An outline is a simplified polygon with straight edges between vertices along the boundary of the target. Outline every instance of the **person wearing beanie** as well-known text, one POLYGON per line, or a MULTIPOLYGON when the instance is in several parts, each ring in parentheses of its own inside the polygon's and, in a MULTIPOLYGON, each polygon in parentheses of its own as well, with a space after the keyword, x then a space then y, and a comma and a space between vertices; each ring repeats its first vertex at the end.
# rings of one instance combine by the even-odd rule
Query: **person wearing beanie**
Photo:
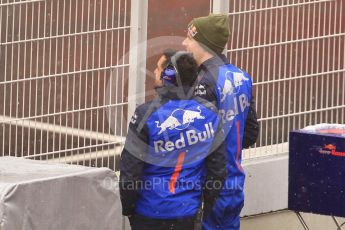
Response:
POLYGON ((194 230, 195 220, 201 204, 201 196, 206 206, 212 206, 223 186, 226 176, 226 158, 225 145, 220 145, 214 148, 215 138, 224 141, 224 135, 221 131, 221 123, 214 105, 199 98, 194 98, 194 85, 197 75, 197 65, 191 54, 184 51, 178 52, 171 50, 167 50, 161 56, 154 71, 155 78, 154 85, 158 95, 156 99, 138 106, 129 124, 128 133, 120 161, 120 194, 122 206, 122 215, 128 216, 132 230, 194 230), (217 184, 217 187, 203 186, 207 184, 217 184))
POLYGON ((242 148, 247 148, 255 143, 257 139, 259 131, 254 99, 252 95, 252 79, 246 72, 229 63, 225 55, 222 54, 229 38, 229 19, 227 15, 215 14, 211 14, 204 17, 195 18, 187 25, 187 35, 182 43, 185 47, 187 51, 192 53, 198 65, 198 77, 195 89, 195 95, 207 100, 217 106, 219 115, 221 117, 225 134, 225 140, 227 159, 227 178, 224 186, 218 198, 213 206, 206 204, 203 205, 204 212, 202 224, 202 229, 217 229, 238 230, 240 227, 240 215, 244 202, 243 190, 245 174, 241 165, 241 154, 242 148))
POLYGON ((221 54, 225 47, 228 41, 229 35, 229 20, 226 15, 214 14, 210 14, 209 16, 205 17, 196 18, 191 21, 188 26, 188 30, 194 31, 194 35, 193 38, 202 45, 202 47, 208 51, 213 52, 216 54, 221 54))

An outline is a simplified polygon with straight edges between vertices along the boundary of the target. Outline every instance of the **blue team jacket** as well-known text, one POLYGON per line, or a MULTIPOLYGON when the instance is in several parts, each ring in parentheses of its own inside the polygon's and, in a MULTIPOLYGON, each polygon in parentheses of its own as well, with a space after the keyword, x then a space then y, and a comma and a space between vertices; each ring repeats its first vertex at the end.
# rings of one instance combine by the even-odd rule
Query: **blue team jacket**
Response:
POLYGON ((227 178, 221 194, 236 194, 243 201, 243 190, 245 174, 241 166, 241 162, 242 158, 241 154, 245 127, 247 120, 248 111, 252 109, 251 118, 256 123, 255 127, 252 127, 252 130, 256 130, 254 140, 256 140, 258 130, 258 126, 256 120, 256 114, 255 109, 251 103, 253 104, 253 100, 251 100, 252 90, 252 81, 249 75, 238 68, 230 64, 225 64, 227 58, 223 57, 215 57, 205 62, 201 67, 199 78, 199 82, 195 90, 195 94, 217 105, 222 122, 226 137, 226 149, 228 161, 227 164, 227 178))
MULTIPOLYGON (((125 215, 130 215, 133 208, 137 214, 156 219, 171 219, 195 215, 200 206, 202 190, 208 177, 213 179, 218 178, 223 182, 226 176, 226 159, 225 146, 215 146, 215 139, 224 138, 223 132, 217 132, 220 128, 220 120, 216 106, 202 99, 187 98, 183 100, 169 97, 164 100, 160 99, 139 106, 131 120, 125 146, 121 158, 121 173, 120 180, 123 186, 130 181, 140 182, 135 191, 124 188, 120 188, 122 202, 125 215)), ((204 193, 215 194, 204 189, 204 193)), ((216 197, 209 199, 213 201, 216 197)))

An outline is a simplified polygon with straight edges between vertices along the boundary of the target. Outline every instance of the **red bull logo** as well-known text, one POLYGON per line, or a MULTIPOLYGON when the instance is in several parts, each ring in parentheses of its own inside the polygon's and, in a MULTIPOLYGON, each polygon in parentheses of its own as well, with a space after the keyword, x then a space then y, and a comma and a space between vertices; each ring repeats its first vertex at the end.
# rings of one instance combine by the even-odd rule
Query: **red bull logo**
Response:
POLYGON ((167 141, 159 140, 154 142, 154 149, 156 153, 169 151, 173 151, 179 149, 185 148, 187 145, 189 146, 197 144, 197 143, 206 141, 206 140, 214 137, 215 133, 213 128, 212 123, 209 123, 204 125, 205 129, 204 131, 198 132, 195 130, 189 130, 185 132, 181 132, 180 134, 180 138, 173 142, 174 141, 167 141))
POLYGON ((228 94, 229 95, 236 94, 240 91, 240 87, 242 86, 244 81, 249 81, 250 79, 244 76, 244 74, 239 72, 235 72, 227 71, 225 74, 225 81, 222 89, 220 88, 218 88, 220 92, 221 96, 221 102, 224 102, 228 94), (233 79, 233 83, 230 79, 231 79, 231 75, 233 79))
POLYGON ((183 124, 188 124, 193 123, 195 119, 205 119, 205 117, 201 115, 201 113, 200 106, 197 107, 198 111, 186 110, 185 111, 183 115, 183 124))
POLYGON ((188 28, 188 32, 191 37, 194 37, 198 32, 197 33, 197 29, 192 23, 188 28))
POLYGON ((177 109, 173 111, 171 115, 164 121, 160 124, 157 120, 155 122, 157 126, 160 130, 158 133, 159 136, 161 134, 168 129, 171 130, 175 129, 179 130, 183 130, 187 128, 188 127, 190 123, 192 123, 197 119, 205 119, 205 117, 201 115, 200 105, 197 108, 198 111, 188 110, 177 109), (182 120, 179 120, 178 116, 177 115, 178 113, 182 114, 182 120))
POLYGON ((325 144, 324 147, 324 149, 327 149, 333 151, 331 150, 336 150, 336 146, 335 146, 331 144, 325 144))
POLYGON ((158 121, 155 122, 158 128, 160 128, 160 131, 157 133, 160 134, 167 130, 168 129, 172 130, 181 125, 181 124, 178 120, 178 119, 172 116, 169 116, 165 121, 160 124, 159 123, 158 121))
POLYGON ((219 101, 224 102, 228 94, 229 95, 230 95, 234 93, 235 91, 234 92, 234 87, 231 81, 232 80, 226 79, 224 83, 223 89, 222 90, 219 88, 221 92, 221 100, 219 101))
POLYGON ((248 81, 250 79, 246 77, 245 77, 243 73, 233 72, 234 83, 235 87, 239 87, 242 86, 244 81, 248 81))
POLYGON ((206 95, 206 90, 204 85, 200 84, 197 86, 196 85, 195 92, 194 90, 195 95, 202 96, 202 95, 206 95))
POLYGON ((241 95, 237 97, 233 97, 234 102, 233 106, 234 105, 233 109, 225 110, 226 109, 221 109, 220 108, 219 113, 222 119, 222 122, 225 123, 235 119, 233 118, 241 112, 243 113, 244 112, 246 108, 250 106, 250 103, 248 97, 247 98, 246 94, 241 94, 241 95))
POLYGON ((345 152, 336 151, 337 147, 335 145, 331 144, 325 144, 322 150, 321 148, 319 151, 322 154, 329 154, 335 156, 341 157, 345 157, 345 152))

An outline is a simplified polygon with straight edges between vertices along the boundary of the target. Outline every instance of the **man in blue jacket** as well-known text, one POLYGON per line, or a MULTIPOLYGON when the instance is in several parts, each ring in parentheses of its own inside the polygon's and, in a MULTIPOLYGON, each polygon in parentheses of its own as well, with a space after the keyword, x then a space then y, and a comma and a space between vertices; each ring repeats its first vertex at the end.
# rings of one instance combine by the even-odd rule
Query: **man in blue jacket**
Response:
POLYGON ((164 230, 171 229, 183 230, 194 229, 195 218, 201 204, 201 196, 204 200, 205 212, 210 212, 224 184, 226 176, 226 156, 225 145, 219 144, 224 142, 224 135, 221 128, 221 124, 216 106, 203 99, 194 96, 194 83, 197 76, 197 66, 195 61, 189 53, 183 52, 165 52, 160 58, 154 72, 156 77, 155 86, 159 97, 152 101, 139 106, 136 110, 130 122, 124 150, 121 155, 120 174, 120 190, 123 215, 128 216, 132 229, 149 230, 160 229, 164 230))
POLYGON ((228 174, 225 184, 215 205, 209 214, 204 214, 203 229, 220 229, 235 230, 239 229, 240 223, 239 215, 244 203, 243 188, 244 184, 245 174, 241 165, 241 152, 242 148, 246 148, 255 143, 259 132, 259 127, 257 120, 254 100, 252 96, 252 79, 247 73, 229 63, 226 58, 222 53, 229 38, 229 18, 225 15, 210 14, 209 16, 196 18, 189 22, 187 36, 183 43, 187 51, 192 53, 199 67, 198 72, 198 82, 194 93, 217 106, 223 123, 223 129, 226 135, 227 169, 228 174))

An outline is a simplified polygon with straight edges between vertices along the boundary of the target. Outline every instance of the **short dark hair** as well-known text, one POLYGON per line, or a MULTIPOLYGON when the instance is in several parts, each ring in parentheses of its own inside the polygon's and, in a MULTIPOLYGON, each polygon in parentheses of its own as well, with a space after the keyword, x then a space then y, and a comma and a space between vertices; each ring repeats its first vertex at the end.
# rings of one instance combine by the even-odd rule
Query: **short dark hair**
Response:
MULTIPOLYGON (((198 66, 195 60, 192 55, 187 53, 184 53, 179 56, 178 57, 176 61, 176 69, 178 70, 182 85, 185 86, 193 86, 198 75, 197 70, 198 66)), ((168 66, 168 65, 172 65, 171 60, 171 59, 177 52, 176 50, 168 49, 163 52, 163 55, 166 57, 166 61, 162 64, 164 68, 168 66)))

